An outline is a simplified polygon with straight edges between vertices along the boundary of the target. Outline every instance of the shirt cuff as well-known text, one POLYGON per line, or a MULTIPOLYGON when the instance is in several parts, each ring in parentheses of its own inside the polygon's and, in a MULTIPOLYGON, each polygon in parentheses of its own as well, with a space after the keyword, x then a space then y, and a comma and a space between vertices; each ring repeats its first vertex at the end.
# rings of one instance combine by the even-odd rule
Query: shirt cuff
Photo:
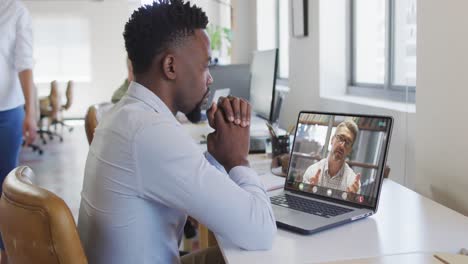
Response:
POLYGON ((221 172, 225 174, 228 174, 224 167, 207 151, 204 154, 208 162, 221 172))

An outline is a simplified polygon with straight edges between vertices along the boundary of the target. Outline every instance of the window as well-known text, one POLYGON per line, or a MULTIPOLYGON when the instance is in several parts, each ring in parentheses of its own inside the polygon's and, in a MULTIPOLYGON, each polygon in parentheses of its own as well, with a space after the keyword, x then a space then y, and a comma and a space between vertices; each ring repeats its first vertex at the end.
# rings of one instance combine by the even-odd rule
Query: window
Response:
MULTIPOLYGON (((196 5, 202 9, 207 15, 209 22, 206 29, 211 41, 212 58, 217 60, 217 63, 224 64, 230 64, 231 60, 231 51, 232 53, 231 44, 232 40, 231 17, 232 5, 230 0, 191 0, 190 5, 196 5)), ((154 0, 140 0, 141 5, 151 5, 154 0)))
POLYGON ((281 79, 287 79, 289 72, 289 17, 288 0, 257 0, 257 46, 258 50, 263 50, 279 48, 279 54, 278 77, 281 79))
POLYGON ((351 94, 383 98, 396 101, 414 102, 416 89, 416 0, 353 0, 351 6, 351 36, 350 40, 351 62, 350 85, 348 91, 351 94))
POLYGON ((278 29, 279 33, 279 77, 283 79, 287 79, 289 75, 289 17, 288 0, 279 0, 279 9, 278 13, 279 25, 278 29))
POLYGON ((35 80, 39 83, 48 83, 53 80, 61 82, 72 80, 79 82, 91 82, 91 58, 90 35, 90 27, 89 22, 86 18, 74 17, 36 17, 33 21, 34 36, 35 80))

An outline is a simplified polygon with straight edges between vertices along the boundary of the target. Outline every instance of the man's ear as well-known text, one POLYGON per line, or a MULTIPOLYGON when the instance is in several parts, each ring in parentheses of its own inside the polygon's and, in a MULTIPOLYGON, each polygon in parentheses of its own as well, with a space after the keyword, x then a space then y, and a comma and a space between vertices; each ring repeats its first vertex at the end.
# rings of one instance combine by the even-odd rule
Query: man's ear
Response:
POLYGON ((175 56, 171 54, 168 54, 164 56, 162 62, 162 71, 165 77, 170 80, 174 80, 176 78, 176 74, 175 69, 176 68, 175 63, 175 56))

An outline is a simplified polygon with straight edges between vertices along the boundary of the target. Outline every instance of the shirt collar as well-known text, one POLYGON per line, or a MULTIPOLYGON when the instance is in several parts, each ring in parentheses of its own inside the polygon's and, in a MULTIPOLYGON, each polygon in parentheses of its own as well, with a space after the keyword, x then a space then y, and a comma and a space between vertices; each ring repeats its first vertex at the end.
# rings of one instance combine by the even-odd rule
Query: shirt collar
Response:
POLYGON ((162 114, 166 116, 170 116, 174 121, 177 121, 173 114, 164 102, 154 93, 144 86, 136 82, 132 81, 129 85, 127 95, 141 101, 152 108, 157 112, 162 114))
POLYGON ((344 174, 344 167, 346 166, 346 162, 345 162, 336 175, 332 177, 328 172, 329 171, 328 166, 328 160, 329 156, 328 156, 325 161, 324 167, 324 171, 325 175, 327 175, 330 179, 333 178, 341 178, 344 174))

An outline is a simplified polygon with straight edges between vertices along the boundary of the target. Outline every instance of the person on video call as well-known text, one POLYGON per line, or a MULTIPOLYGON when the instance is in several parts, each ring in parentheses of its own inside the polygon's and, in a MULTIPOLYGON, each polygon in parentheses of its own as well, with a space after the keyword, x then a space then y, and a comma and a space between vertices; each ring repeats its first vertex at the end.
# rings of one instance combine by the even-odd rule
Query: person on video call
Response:
POLYGON ((346 120, 339 124, 331 141, 332 147, 331 151, 327 157, 308 167, 303 176, 303 182, 309 184, 355 193, 360 193, 360 181, 361 173, 355 174, 345 161, 346 157, 350 154, 353 145, 358 133, 358 127, 354 121, 350 120, 346 120))

